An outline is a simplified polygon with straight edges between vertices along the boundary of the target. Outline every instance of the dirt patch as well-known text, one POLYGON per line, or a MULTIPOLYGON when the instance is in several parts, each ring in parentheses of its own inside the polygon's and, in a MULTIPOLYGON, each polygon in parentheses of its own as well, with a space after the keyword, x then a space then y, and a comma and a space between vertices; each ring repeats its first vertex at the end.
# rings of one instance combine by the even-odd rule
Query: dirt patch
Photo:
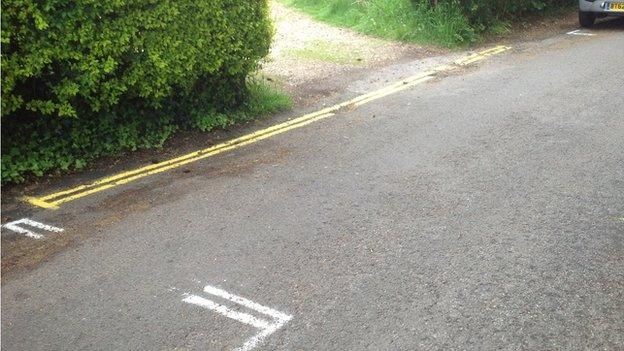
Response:
MULTIPOLYGON (((174 202, 193 190, 183 184, 182 179, 202 178, 236 177, 249 175, 258 167, 264 165, 274 165, 282 163, 292 154, 292 150, 285 148, 265 150, 235 159, 224 158, 217 162, 205 163, 195 163, 175 170, 168 176, 157 178, 144 185, 134 185, 113 193, 91 206, 86 206, 81 216, 70 215, 64 212, 53 213, 54 221, 62 221, 65 232, 57 234, 45 234, 44 239, 36 240, 3 229, 1 241, 1 265, 2 281, 16 273, 32 269, 42 262, 48 261, 58 253, 70 247, 88 240, 105 240, 110 239, 99 234, 131 215, 148 211, 156 206, 174 202)), ((5 216, 3 223, 13 218, 5 216)))
POLYGON ((490 35, 485 38, 485 44, 490 45, 501 41, 512 42, 522 42, 537 41, 553 37, 554 36, 565 33, 578 27, 578 14, 576 9, 571 8, 568 10, 563 10, 558 14, 550 16, 534 16, 518 21, 512 22, 507 33, 500 35, 490 35))
MULTIPOLYGON (((54 234, 47 233, 43 239, 36 240, 2 229, 1 252, 1 267, 2 281, 11 276, 11 273, 31 269, 50 258, 53 254, 61 251, 86 237, 83 235, 65 235, 65 232, 75 232, 74 226, 67 226, 64 233, 54 234)), ((69 222, 74 220, 73 216, 66 216, 69 222)))
POLYGON ((381 66, 404 59, 414 59, 443 53, 445 50, 383 40, 362 35, 347 29, 339 28, 315 21, 305 14, 290 9, 279 3, 272 1, 271 6, 272 16, 276 26, 276 33, 270 54, 263 65, 262 74, 271 80, 276 81, 293 96, 297 104, 308 104, 332 93, 340 81, 349 81, 350 73, 381 66))
POLYGON ((32 268, 49 257, 51 253, 60 251, 70 245, 74 241, 66 236, 60 236, 55 238, 49 238, 36 241, 23 237, 12 240, 2 240, 2 256, 1 269, 3 282, 6 277, 7 279, 7 274, 16 270, 26 270, 32 268))

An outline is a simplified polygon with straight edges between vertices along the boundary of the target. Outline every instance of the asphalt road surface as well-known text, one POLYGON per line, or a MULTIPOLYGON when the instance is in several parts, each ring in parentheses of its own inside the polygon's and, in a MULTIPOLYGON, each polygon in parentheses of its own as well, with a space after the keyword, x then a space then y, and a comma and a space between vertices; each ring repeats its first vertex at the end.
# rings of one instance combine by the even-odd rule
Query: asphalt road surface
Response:
POLYGON ((515 44, 508 52, 353 110, 345 109, 333 117, 194 164, 184 172, 166 172, 32 217, 63 225, 64 219, 86 217, 78 230, 90 231, 90 212, 106 210, 109 225, 31 270, 9 277, 2 286, 2 348, 8 350, 404 350, 624 350, 624 34, 621 29, 593 31, 594 36, 562 35, 532 44, 515 44))

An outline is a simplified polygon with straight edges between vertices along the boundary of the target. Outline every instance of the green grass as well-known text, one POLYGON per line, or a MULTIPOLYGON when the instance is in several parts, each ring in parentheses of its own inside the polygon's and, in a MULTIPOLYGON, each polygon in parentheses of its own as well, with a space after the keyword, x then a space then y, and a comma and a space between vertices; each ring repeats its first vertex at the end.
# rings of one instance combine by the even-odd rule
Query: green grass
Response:
POLYGON ((350 28, 362 33, 388 39, 424 44, 433 44, 448 47, 467 45, 477 40, 478 36, 459 7, 451 3, 443 3, 434 9, 428 6, 426 1, 398 0, 279 0, 285 4, 311 14, 313 18, 338 26, 350 28))
POLYGON ((249 96, 247 101, 241 106, 235 110, 219 112, 211 111, 205 113, 194 117, 191 123, 192 127, 204 131, 209 131, 216 128, 225 128, 231 125, 263 117, 274 113, 292 108, 293 104, 292 98, 274 86, 269 84, 260 77, 254 77, 248 81, 249 96))
POLYGON ((261 117, 270 114, 290 109, 293 107, 293 101, 291 96, 285 93, 278 88, 267 83, 263 82, 258 79, 254 79, 249 83, 250 97, 245 107, 247 114, 255 118, 261 117))
POLYGON ((314 18, 336 26, 350 28, 361 33, 388 39, 421 44, 432 44, 445 47, 462 47, 484 39, 486 35, 502 35, 509 32, 511 24, 526 19, 556 16, 576 4, 574 0, 440 0, 437 6, 432 7, 429 0, 277 0, 287 5, 306 12, 314 18))
POLYGON ((288 51, 288 55, 309 60, 313 60, 339 64, 346 64, 357 65, 362 63, 362 56, 364 56, 362 52, 352 50, 347 48, 343 45, 338 44, 321 40, 316 40, 306 44, 303 48, 292 49, 288 51))

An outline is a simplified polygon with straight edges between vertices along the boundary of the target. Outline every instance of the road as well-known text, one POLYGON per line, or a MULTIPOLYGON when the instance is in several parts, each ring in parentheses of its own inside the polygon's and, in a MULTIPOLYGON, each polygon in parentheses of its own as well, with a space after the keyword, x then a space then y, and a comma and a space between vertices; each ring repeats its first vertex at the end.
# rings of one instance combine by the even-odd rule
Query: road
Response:
MULTIPOLYGON (((531 43, 517 43, 505 53, 354 109, 342 109, 335 116, 190 165, 183 171, 164 172, 69 204, 58 210, 33 212, 32 218, 64 227, 64 221, 79 223, 66 231, 90 232, 88 236, 32 269, 7 278, 2 287, 2 343, 5 350, 383 350, 624 350, 624 38, 623 30, 595 30, 593 36, 565 35, 531 43), (227 295, 224 291, 251 300, 246 301, 227 295)), ((368 80, 383 81, 383 71, 368 80)), ((366 78, 352 88, 363 89, 366 78)))

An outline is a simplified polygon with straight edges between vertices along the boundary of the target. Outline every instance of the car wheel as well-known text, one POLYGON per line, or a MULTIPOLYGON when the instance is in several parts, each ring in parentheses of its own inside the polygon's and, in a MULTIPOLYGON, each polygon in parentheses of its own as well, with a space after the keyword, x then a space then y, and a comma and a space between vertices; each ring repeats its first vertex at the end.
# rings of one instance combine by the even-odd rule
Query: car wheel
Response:
POLYGON ((596 18, 595 14, 590 12, 586 12, 580 11, 579 14, 579 20, 581 27, 583 27, 588 28, 593 26, 595 22, 596 18))

